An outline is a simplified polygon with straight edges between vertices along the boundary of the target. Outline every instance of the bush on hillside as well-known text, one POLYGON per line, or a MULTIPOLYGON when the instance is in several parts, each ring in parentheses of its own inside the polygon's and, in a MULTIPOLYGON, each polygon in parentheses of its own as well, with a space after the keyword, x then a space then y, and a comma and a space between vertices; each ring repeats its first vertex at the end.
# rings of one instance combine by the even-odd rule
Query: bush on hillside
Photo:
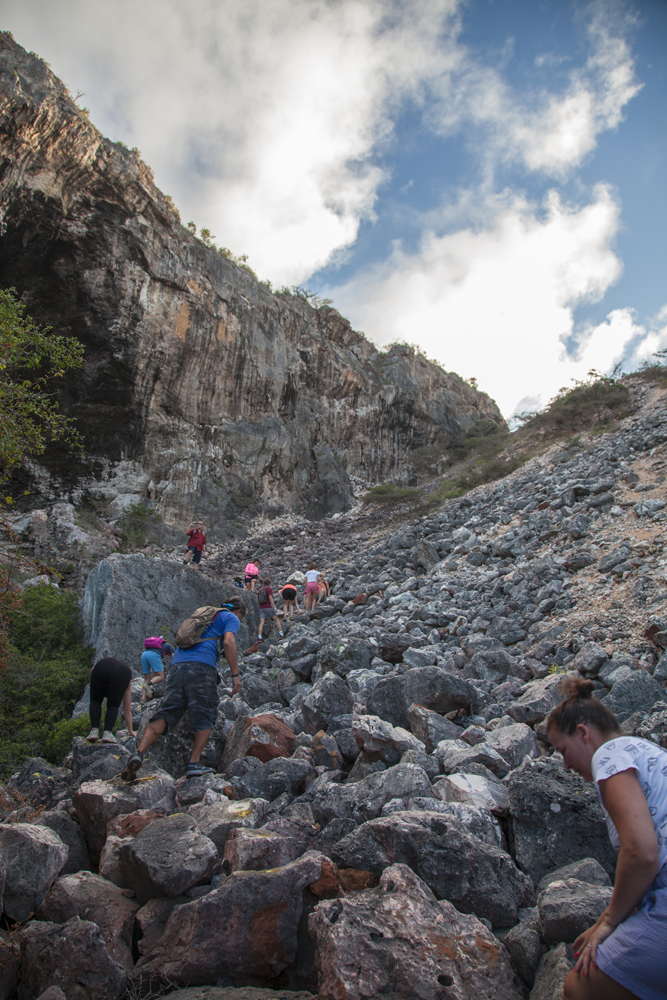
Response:
POLYGON ((0 679, 0 776, 6 778, 19 768, 28 757, 41 756, 55 764, 60 764, 71 743, 71 735, 77 735, 88 726, 88 719, 71 720, 71 713, 88 681, 92 662, 91 651, 84 648, 79 637, 77 598, 73 594, 45 585, 24 591, 21 608, 11 613, 6 670, 0 679))
POLYGON ((628 388, 614 376, 606 376, 591 370, 584 381, 576 381, 571 388, 563 387, 543 411, 533 414, 523 414, 523 432, 539 431, 546 437, 557 437, 587 430, 593 430, 597 426, 626 416, 630 409, 631 397, 628 388))

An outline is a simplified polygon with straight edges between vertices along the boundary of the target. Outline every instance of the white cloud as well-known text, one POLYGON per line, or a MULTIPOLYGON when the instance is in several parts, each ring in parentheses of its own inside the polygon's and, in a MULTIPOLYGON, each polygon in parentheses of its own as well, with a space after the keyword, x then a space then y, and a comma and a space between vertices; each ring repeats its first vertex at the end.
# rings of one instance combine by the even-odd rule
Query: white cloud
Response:
POLYGON ((517 197, 487 202, 487 224, 483 227, 461 229, 443 236, 427 233, 418 252, 409 254, 397 247, 389 260, 328 293, 356 327, 363 329, 379 346, 398 339, 417 343, 450 370, 479 379, 480 386, 495 398, 506 415, 525 408, 526 396, 543 405, 569 378, 580 378, 591 366, 606 370, 623 356, 623 347, 630 335, 623 316, 613 316, 608 324, 580 333, 577 354, 569 357, 564 344, 574 331, 574 309, 578 305, 599 300, 620 275, 622 266, 612 247, 618 227, 618 206, 609 187, 599 186, 589 204, 579 207, 567 207, 552 190, 542 208, 517 197))
POLYGON ((71 88, 85 90, 93 121, 107 134, 139 147, 163 189, 172 195, 184 215, 213 230, 219 242, 247 255, 259 274, 280 283, 300 282, 326 263, 336 251, 355 242, 361 220, 372 217, 377 191, 388 174, 375 157, 392 132, 394 115, 405 98, 419 99, 424 81, 445 71, 455 52, 460 0, 339 0, 335 4, 324 0, 199 0, 195 6, 182 0, 119 0, 107 5, 83 0, 3 0, 3 19, 21 43, 41 53, 71 88))
POLYGON ((0 0, 4 24, 13 30, 18 41, 43 55, 74 91, 84 89, 93 120, 106 134, 140 148, 162 188, 174 197, 184 216, 212 229, 221 244, 246 254, 260 275, 287 284, 303 281, 356 240, 361 220, 373 218, 378 194, 389 173, 382 156, 406 100, 438 131, 479 130, 476 139, 489 175, 499 161, 520 161, 530 170, 560 176, 590 152, 600 131, 618 124, 624 106, 636 92, 631 55, 621 32, 610 29, 605 5, 591 8, 588 57, 585 66, 571 70, 563 93, 544 91, 531 103, 460 41, 465 0, 229 0, 117 0, 106 4, 77 0, 0 0))

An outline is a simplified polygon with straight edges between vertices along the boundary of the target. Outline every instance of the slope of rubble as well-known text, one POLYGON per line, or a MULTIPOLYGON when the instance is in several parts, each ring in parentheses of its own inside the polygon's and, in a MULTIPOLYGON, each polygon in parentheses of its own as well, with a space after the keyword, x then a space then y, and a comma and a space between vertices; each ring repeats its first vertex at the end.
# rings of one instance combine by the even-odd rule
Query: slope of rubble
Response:
MULTIPOLYGON (((61 768, 32 759, 4 787, 0 850, 6 872, 0 949, 9 977, 0 997, 36 998, 50 986, 80 1000, 162 993, 222 1000, 275 997, 456 999, 554 997, 572 964, 571 942, 605 909, 616 862, 594 788, 565 769, 544 733, 544 718, 559 700, 563 674, 592 677, 599 697, 616 713, 624 729, 667 749, 667 559, 663 546, 667 511, 665 390, 650 387, 640 408, 607 434, 555 446, 505 479, 481 487, 417 519, 370 505, 315 524, 293 520, 267 526, 238 546, 212 550, 201 571, 182 566, 179 553, 107 555, 88 577, 84 607, 87 636, 99 653, 114 651, 135 626, 118 607, 141 608, 146 632, 179 624, 173 597, 187 586, 213 595, 226 589, 251 555, 277 584, 316 558, 332 585, 332 595, 310 615, 300 614, 242 656, 240 697, 221 684, 220 714, 203 759, 215 772, 190 781, 183 777, 192 736, 186 720, 153 746, 137 781, 126 785, 118 776, 134 743, 123 730, 116 746, 76 741, 61 768)), ((140 706, 141 681, 132 687, 140 734, 159 702, 140 706)), ((257 599, 246 592, 250 643, 257 621, 257 599)))

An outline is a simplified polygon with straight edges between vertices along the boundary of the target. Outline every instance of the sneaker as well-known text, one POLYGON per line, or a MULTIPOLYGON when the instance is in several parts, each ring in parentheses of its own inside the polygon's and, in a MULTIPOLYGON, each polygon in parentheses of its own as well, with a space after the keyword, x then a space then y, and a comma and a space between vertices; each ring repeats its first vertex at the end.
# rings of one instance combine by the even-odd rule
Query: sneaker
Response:
POLYGON ((90 742, 94 742, 98 741, 100 737, 98 728, 92 728, 86 739, 90 742))
POLYGON ((187 764, 186 773, 186 778, 192 778, 201 776, 205 774, 210 774, 215 773, 214 769, 204 765, 199 762, 191 762, 187 764))
POLYGON ((102 737, 101 742, 106 743, 117 743, 116 737, 113 733, 109 731, 105 731, 102 737))
POLYGON ((144 761, 143 753, 135 751, 128 759, 125 769, 122 771, 120 776, 123 781, 132 781, 141 767, 144 761))
POLYGON ((284 635, 283 631, 279 631, 279 635, 280 637, 284 637, 284 635))

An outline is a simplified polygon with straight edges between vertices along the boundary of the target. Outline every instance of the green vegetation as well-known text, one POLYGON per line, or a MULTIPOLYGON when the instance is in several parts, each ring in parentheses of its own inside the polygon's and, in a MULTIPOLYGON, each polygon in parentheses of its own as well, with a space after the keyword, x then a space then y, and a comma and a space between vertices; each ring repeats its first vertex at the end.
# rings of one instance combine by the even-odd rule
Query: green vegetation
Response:
POLYGON ((45 389, 49 381, 81 366, 83 359, 83 346, 74 338, 52 335, 49 328, 39 328, 25 314, 25 307, 13 289, 0 291, 0 482, 6 479, 10 471, 27 455, 38 455, 44 452, 48 440, 64 441, 81 450, 81 441, 72 421, 58 412, 58 404, 45 389))
POLYGON ((618 378, 615 373, 609 377, 591 369, 585 380, 575 381, 573 387, 563 387, 542 412, 520 415, 523 434, 537 432, 544 438, 558 438, 583 430, 593 431, 597 427, 626 416, 630 410, 631 400, 629 389, 618 378))
POLYGON ((654 383, 661 387, 667 386, 667 350, 661 350, 653 354, 654 361, 644 361, 637 371, 628 376, 630 379, 654 383))
POLYGON ((410 501, 416 502, 422 498, 423 492, 421 488, 399 487, 391 483, 385 483, 377 486, 373 487, 366 492, 361 499, 363 504, 376 503, 391 504, 411 502, 410 501))
POLYGON ((142 502, 138 501, 130 506, 127 512, 119 519, 118 526, 121 532, 120 538, 119 551, 123 553, 129 553, 143 547, 146 543, 156 539, 154 528, 163 521, 161 516, 155 511, 145 506, 142 502))
POLYGON ((73 721, 70 714, 88 681, 93 652, 84 648, 79 637, 78 614, 78 600, 75 595, 47 585, 26 589, 21 598, 21 605, 7 614, 9 641, 6 669, 0 678, 0 777, 6 779, 30 756, 41 756, 55 764, 60 764, 71 743, 72 736, 85 734, 89 726, 88 717, 73 721))

